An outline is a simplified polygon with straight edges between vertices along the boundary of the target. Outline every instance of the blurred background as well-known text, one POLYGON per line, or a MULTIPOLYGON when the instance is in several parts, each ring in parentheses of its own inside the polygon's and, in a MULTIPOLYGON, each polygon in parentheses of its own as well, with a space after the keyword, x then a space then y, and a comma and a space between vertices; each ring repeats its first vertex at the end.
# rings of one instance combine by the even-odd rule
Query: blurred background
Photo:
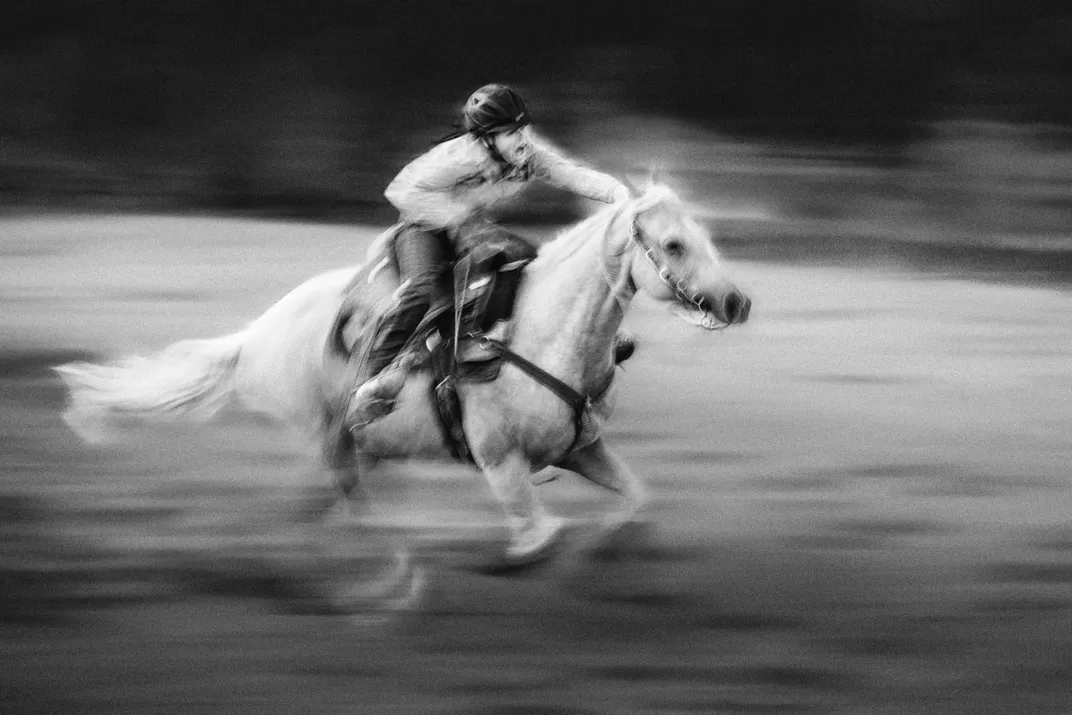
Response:
MULTIPOLYGON (((1072 707, 1072 360, 1072 8, 1056 0, 793 0, 641 3, 393 0, 389 2, 8 0, 0 24, 0 661, 0 713, 324 712, 397 713, 1068 713, 1072 707), (396 218, 381 193, 399 168, 449 131, 467 94, 488 81, 511 83, 525 96, 539 132, 592 165, 618 176, 643 176, 652 165, 700 207, 755 307, 749 324, 717 335, 699 334, 639 298, 625 324, 640 337, 607 438, 653 487, 652 530, 609 559, 593 559, 580 533, 551 566, 511 578, 485 576, 474 564, 501 547, 505 532, 481 477, 454 465, 396 465, 370 476, 363 523, 339 523, 314 538, 331 572, 361 581, 382 566, 390 536, 410 543, 429 578, 415 608, 384 623, 296 612, 289 605, 325 576, 303 562, 310 536, 289 526, 300 486, 319 479, 299 446, 249 416, 228 413, 217 426, 141 426, 127 443, 100 449, 79 444, 59 418, 65 400, 51 366, 73 359, 100 359, 234 331, 314 273, 359 261, 372 238, 396 218)), ((556 190, 536 187, 500 214, 537 241, 594 209, 556 190)), ((588 520, 611 508, 609 497, 563 478, 540 489, 555 511, 588 520)))
MULTIPOLYGON (((657 161, 701 196, 792 220, 852 220, 904 227, 906 221, 978 241, 980 235, 1056 237, 1070 224, 1068 199, 1072 13, 1058 0, 1011 2, 845 0, 644 4, 626 11, 615 3, 436 2, 299 2, 263 0, 248 6, 184 0, 172 3, 16 0, 8 6, 2 31, 0 197, 5 207, 48 206, 167 210, 271 211, 290 215, 390 218, 381 191, 399 168, 448 131, 469 91, 489 81, 509 82, 524 91, 539 127, 550 137, 611 172, 624 173, 657 161)), ((529 210, 561 219, 563 200, 536 196, 529 210)))

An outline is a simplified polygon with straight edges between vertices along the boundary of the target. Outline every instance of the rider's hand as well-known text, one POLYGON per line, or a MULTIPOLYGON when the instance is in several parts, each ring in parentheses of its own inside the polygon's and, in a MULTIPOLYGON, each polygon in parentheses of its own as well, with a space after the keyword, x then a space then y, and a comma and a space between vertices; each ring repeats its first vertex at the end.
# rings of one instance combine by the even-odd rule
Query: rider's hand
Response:
POLYGON ((631 198, 631 194, 626 186, 619 184, 614 191, 612 203, 619 203, 627 201, 631 198))
POLYGON ((483 232, 487 230, 491 224, 490 220, 484 212, 480 211, 474 211, 462 222, 456 227, 460 235, 475 235, 483 232))

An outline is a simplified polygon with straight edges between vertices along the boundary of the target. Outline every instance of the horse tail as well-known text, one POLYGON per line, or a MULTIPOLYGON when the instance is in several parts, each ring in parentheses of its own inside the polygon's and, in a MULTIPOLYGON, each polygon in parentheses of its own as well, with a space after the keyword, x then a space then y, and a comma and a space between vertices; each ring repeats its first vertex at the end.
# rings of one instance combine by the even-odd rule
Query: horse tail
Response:
POLYGON ((217 338, 180 341, 150 356, 130 356, 102 364, 83 362, 69 363, 55 367, 69 391, 69 402, 63 417, 72 430, 88 443, 109 441, 109 423, 121 418, 207 420, 228 402, 235 389, 235 372, 245 336, 244 331, 217 338))

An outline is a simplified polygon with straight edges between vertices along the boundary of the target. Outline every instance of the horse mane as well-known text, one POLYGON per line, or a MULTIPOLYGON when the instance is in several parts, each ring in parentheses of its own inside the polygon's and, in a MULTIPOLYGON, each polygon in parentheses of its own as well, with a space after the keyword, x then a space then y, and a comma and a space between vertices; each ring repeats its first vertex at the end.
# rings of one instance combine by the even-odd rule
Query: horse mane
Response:
POLYGON ((619 214, 628 209, 636 215, 661 203, 669 201, 680 202, 676 194, 667 186, 660 184, 648 184, 641 195, 623 203, 608 205, 577 224, 563 230, 556 237, 539 248, 537 260, 558 263, 567 259, 583 246, 587 237, 594 235, 602 235, 610 229, 610 225, 619 214))
POLYGON ((596 234, 601 234, 609 229, 610 224, 615 216, 620 212, 622 207, 618 205, 609 205, 579 223, 560 231, 555 238, 539 247, 537 260, 553 263, 559 263, 567 259, 584 245, 584 238, 596 234))

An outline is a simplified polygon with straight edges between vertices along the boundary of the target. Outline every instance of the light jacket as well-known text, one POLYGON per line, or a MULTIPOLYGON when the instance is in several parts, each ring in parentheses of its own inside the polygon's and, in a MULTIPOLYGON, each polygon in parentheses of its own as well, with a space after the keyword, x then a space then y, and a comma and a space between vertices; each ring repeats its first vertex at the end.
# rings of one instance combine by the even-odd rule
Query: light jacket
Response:
POLYGON ((502 164, 494 159, 481 141, 468 134, 439 144, 407 165, 386 188, 385 196, 399 211, 402 222, 437 228, 456 227, 493 204, 514 196, 533 179, 537 178, 581 196, 607 203, 613 202, 615 192, 621 184, 613 177, 580 165, 558 152, 545 141, 537 137, 532 138, 532 155, 523 167, 507 167, 505 174, 502 164))

